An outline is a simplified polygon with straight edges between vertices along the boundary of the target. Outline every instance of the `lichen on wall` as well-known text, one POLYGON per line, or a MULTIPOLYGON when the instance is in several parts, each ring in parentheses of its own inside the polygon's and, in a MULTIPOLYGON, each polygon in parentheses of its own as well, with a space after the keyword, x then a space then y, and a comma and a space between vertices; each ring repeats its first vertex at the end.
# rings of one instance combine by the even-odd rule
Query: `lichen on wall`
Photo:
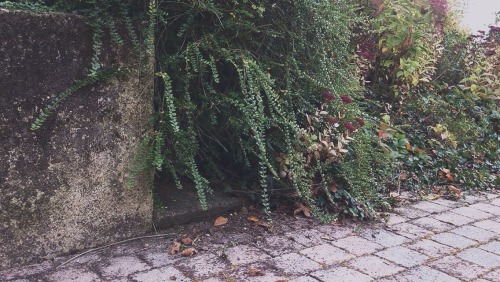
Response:
MULTIPOLYGON (((55 114, 49 118, 39 131, 30 131, 30 125, 34 117, 47 102, 87 73, 92 55, 92 30, 81 16, 60 14, 37 14, 0 10, 0 21, 0 128, 0 269, 103 244, 144 233, 150 229, 152 217, 152 201, 150 193, 152 174, 146 173, 137 181, 133 189, 127 189, 127 177, 136 148, 143 134, 151 128, 150 119, 152 112, 151 91, 152 79, 150 75, 133 71, 127 74, 82 88, 62 104, 55 114)), ((130 42, 115 47, 107 37, 102 52, 102 66, 123 66, 133 70, 140 68, 139 59, 135 56, 130 42)))

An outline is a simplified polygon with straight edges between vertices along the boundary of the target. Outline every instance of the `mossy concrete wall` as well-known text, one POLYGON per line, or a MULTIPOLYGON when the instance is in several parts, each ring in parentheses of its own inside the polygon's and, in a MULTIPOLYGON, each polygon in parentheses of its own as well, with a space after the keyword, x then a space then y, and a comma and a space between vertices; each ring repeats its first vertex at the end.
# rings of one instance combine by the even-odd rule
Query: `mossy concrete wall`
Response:
MULTIPOLYGON (((137 180, 134 189, 127 189, 127 178, 133 157, 141 137, 150 127, 152 77, 135 72, 82 88, 62 104, 55 114, 36 132, 29 129, 35 115, 56 95, 70 86, 74 81, 85 77, 92 57, 92 30, 82 17, 62 14, 37 14, 0 10, 0 269, 104 244, 144 233, 150 229, 152 220, 152 200, 150 194, 152 174, 144 174, 137 180)), ((139 69, 140 65, 129 40, 118 47, 107 38, 104 42, 101 58, 103 67, 118 66, 139 69)))

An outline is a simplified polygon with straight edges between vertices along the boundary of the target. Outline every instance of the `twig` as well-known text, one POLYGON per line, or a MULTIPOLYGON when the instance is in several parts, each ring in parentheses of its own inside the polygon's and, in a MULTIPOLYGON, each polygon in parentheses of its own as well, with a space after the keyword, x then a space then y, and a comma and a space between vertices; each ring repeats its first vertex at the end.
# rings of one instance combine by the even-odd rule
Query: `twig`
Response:
POLYGON ((70 259, 62 263, 56 267, 56 269, 65 265, 72 261, 89 253, 103 249, 116 245, 140 239, 153 238, 166 236, 170 235, 174 235, 170 233, 171 234, 161 234, 146 236, 137 237, 117 242, 107 245, 98 248, 92 249, 89 250, 77 255, 70 259))

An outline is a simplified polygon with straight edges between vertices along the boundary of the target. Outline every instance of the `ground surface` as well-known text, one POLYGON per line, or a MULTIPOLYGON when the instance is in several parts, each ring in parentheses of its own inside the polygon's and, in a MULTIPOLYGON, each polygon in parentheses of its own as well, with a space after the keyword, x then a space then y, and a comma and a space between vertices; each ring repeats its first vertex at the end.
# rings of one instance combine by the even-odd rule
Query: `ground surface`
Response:
POLYGON ((228 223, 214 228, 214 220, 182 226, 163 231, 166 235, 153 238, 144 238, 90 252, 68 262, 73 256, 63 257, 20 268, 9 269, 0 273, 0 281, 185 281, 205 281, 209 282, 228 281, 293 281, 297 282, 338 281, 478 281, 500 281, 500 193, 471 196, 457 202, 441 199, 419 202, 395 209, 387 221, 374 224, 360 223, 350 223, 323 225, 314 220, 277 214, 274 218, 274 228, 257 225, 247 218, 259 215, 251 209, 227 216, 228 223), (174 240, 180 240, 188 237, 194 241, 188 246, 182 246, 181 251, 192 246, 196 251, 195 256, 185 257, 178 253, 171 255, 168 250, 174 240))

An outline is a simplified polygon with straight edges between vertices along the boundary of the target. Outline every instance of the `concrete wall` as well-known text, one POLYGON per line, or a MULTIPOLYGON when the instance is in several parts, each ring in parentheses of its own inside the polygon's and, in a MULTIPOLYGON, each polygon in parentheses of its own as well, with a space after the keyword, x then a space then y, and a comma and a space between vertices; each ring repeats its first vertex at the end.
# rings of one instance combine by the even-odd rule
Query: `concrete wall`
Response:
MULTIPOLYGON (((54 96, 85 76, 92 56, 92 31, 81 17, 61 14, 37 14, 0 10, 0 269, 103 244, 144 233, 150 229, 152 218, 152 200, 150 194, 152 174, 148 173, 139 178, 134 189, 126 188, 127 176, 137 145, 144 132, 150 129, 152 78, 135 72, 83 88, 63 103, 53 116, 36 133, 29 130, 34 116, 54 96)), ((125 46, 114 46, 108 38, 101 56, 104 66, 119 65, 137 69, 139 64, 129 41, 125 40, 125 46)))

